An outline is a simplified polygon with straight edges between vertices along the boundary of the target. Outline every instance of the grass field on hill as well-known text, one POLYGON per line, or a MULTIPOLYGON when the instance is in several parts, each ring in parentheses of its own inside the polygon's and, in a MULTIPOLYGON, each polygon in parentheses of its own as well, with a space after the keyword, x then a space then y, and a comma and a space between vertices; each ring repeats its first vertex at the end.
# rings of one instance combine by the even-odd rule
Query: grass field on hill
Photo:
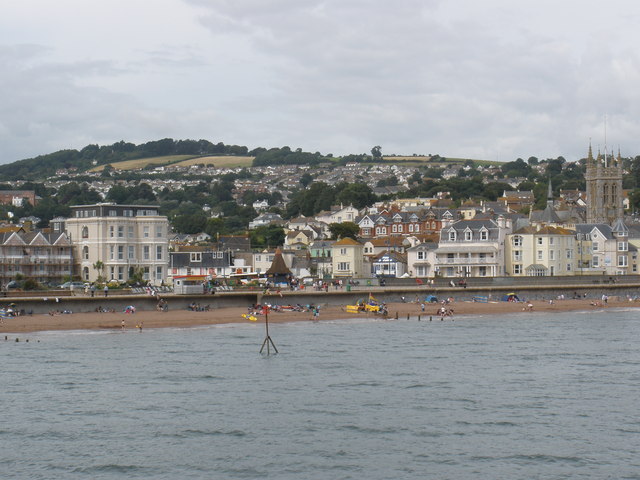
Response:
MULTIPOLYGON (((131 170, 143 168, 149 165, 159 166, 171 164, 184 160, 192 159, 194 155, 174 155, 170 156, 150 157, 111 163, 111 165, 114 169, 123 170, 131 170)), ((91 172, 101 171, 104 169, 104 165, 100 165, 89 170, 91 172)))
POLYGON ((190 159, 175 163, 176 166, 181 166, 181 167, 201 164, 209 166, 212 165, 218 168, 251 167, 254 157, 252 156, 208 156, 204 157, 190 158, 190 159))

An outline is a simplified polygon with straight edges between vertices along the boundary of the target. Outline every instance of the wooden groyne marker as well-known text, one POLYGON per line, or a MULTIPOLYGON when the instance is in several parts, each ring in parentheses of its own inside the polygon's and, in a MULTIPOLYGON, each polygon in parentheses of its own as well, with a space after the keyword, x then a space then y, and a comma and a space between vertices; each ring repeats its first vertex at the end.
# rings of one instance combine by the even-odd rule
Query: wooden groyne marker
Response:
POLYGON ((267 351, 267 355, 270 355, 270 347, 274 347, 273 348, 276 354, 278 351, 276 347, 269 334, 268 325, 268 308, 266 308, 265 311, 265 326, 266 336, 261 347, 260 351, 261 355, 266 345, 267 351))

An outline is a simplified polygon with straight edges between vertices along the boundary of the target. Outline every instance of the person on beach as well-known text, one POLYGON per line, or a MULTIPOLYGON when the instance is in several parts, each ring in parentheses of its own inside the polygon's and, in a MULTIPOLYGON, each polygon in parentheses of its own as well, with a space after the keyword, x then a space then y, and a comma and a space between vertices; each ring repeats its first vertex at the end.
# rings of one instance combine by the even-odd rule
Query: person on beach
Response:
POLYGON ((122 331, 125 331, 126 327, 125 321, 123 318, 121 322, 121 327, 122 331))
POLYGON ((95 283, 94 285, 93 283, 90 287, 90 296, 93 297, 94 297, 96 289, 95 283))
POLYGON ((108 292, 109 290, 108 285, 105 285, 104 288, 104 296, 106 297, 108 296, 108 292))

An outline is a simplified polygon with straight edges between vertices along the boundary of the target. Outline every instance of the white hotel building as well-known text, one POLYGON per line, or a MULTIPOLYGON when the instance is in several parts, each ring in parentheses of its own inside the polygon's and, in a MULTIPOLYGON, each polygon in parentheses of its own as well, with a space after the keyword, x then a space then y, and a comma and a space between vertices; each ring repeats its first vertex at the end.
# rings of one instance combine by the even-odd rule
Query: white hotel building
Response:
POLYGON ((159 215, 157 205, 119 205, 111 203, 101 203, 93 205, 71 206, 72 216, 65 221, 65 228, 73 243, 76 271, 83 281, 95 282, 100 274, 107 281, 125 282, 137 272, 141 272, 144 280, 159 286, 166 278, 169 259, 168 243, 169 223, 167 217, 159 215), (99 262, 103 263, 101 269, 94 268, 99 262))

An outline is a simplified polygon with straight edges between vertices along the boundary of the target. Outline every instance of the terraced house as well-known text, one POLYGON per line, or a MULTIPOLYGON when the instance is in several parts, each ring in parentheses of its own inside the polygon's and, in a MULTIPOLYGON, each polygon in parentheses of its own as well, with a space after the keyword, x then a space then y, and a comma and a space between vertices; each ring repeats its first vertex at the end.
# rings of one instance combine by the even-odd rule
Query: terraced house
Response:
POLYGON ((363 238, 372 238, 391 235, 397 235, 404 236, 437 233, 439 232, 444 222, 448 222, 453 221, 455 217, 453 212, 448 209, 429 208, 414 212, 384 212, 377 214, 368 214, 358 218, 356 222, 360 228, 359 236, 363 238))
POLYGON ((579 257, 577 253, 576 237, 575 232, 561 227, 545 226, 537 228, 533 226, 527 226, 507 236, 505 247, 506 273, 511 276, 540 276, 575 275, 578 268, 579 257))
POLYGON ((69 237, 61 231, 51 233, 15 231, 0 233, 0 282, 5 286, 19 274, 25 277, 36 281, 44 285, 51 284, 58 284, 71 276, 73 268, 73 254, 72 247, 69 237))

